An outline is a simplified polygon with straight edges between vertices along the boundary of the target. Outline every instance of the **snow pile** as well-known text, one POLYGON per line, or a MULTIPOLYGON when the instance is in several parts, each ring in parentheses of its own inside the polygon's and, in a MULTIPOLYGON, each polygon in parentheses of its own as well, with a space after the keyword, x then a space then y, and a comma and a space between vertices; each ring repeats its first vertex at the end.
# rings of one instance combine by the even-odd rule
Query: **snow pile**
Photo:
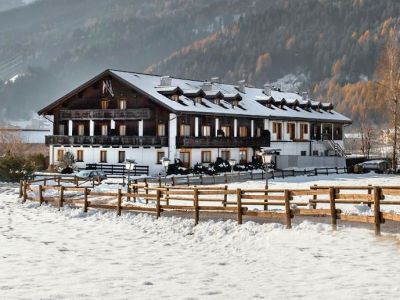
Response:
POLYGON ((9 299, 20 298, 73 299, 81 298, 88 299, 158 299, 162 298, 181 299, 217 299, 300 298, 304 297, 317 299, 394 298, 399 295, 400 265, 396 263, 400 256, 398 240, 390 236, 378 239, 367 229, 343 228, 333 233, 328 225, 304 222, 288 231, 280 224, 257 224, 250 221, 238 226, 235 221, 205 221, 194 227, 193 220, 163 217, 157 220, 153 216, 142 214, 124 214, 117 218, 114 212, 91 212, 84 214, 81 210, 65 208, 60 211, 56 208, 33 203, 19 204, 15 195, 17 190, 0 186, 0 262, 0 298, 9 299))

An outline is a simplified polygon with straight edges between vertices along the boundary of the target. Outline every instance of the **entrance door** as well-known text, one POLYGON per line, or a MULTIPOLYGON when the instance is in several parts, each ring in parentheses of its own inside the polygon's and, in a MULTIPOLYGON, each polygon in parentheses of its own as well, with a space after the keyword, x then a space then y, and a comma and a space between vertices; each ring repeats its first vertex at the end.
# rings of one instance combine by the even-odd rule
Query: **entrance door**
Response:
POLYGON ((180 152, 180 158, 182 162, 184 167, 186 168, 190 168, 191 164, 191 156, 190 152, 180 152))

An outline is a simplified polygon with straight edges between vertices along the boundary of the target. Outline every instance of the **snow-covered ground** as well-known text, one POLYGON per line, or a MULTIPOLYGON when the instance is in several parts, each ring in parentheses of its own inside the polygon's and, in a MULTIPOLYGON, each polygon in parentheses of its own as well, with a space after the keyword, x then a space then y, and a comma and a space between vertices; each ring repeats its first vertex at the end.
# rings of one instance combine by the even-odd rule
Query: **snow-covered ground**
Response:
MULTIPOLYGON (((0 299, 227 299, 278 299, 282 298, 333 299, 394 299, 400 295, 400 263, 400 245, 398 236, 386 235, 377 239, 370 230, 344 227, 333 233, 329 225, 304 222, 288 231, 280 224, 257 224, 250 221, 238 226, 235 221, 221 222, 217 220, 204 221, 193 228, 193 220, 163 217, 157 220, 152 216, 141 214, 125 214, 121 217, 116 217, 114 212, 102 212, 90 211, 87 215, 76 209, 65 208, 61 210, 32 203, 21 204, 16 197, 17 189, 2 185, 0 189, 0 299)), ((271 182, 272 187, 308 187, 312 184, 399 184, 399 178, 393 176, 373 177, 369 174, 360 176, 343 175, 326 177, 290 178, 271 182)), ((237 184, 243 188, 257 185, 253 182, 237 184)))

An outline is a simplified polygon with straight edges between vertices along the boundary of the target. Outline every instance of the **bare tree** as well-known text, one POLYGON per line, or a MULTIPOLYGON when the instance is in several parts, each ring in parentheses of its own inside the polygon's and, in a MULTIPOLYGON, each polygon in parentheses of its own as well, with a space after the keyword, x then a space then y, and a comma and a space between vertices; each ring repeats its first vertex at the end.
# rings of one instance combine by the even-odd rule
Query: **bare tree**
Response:
POLYGON ((378 89, 378 96, 385 100, 382 106, 383 109, 390 108, 391 120, 391 124, 394 129, 392 151, 392 166, 395 170, 397 166, 398 139, 399 123, 399 107, 400 77, 400 55, 399 32, 396 27, 390 30, 387 36, 386 44, 377 66, 378 89))
POLYGON ((20 153, 22 149, 21 148, 22 144, 23 144, 22 140, 18 131, 7 130, 5 129, 0 129, 0 155, 9 154, 20 153))

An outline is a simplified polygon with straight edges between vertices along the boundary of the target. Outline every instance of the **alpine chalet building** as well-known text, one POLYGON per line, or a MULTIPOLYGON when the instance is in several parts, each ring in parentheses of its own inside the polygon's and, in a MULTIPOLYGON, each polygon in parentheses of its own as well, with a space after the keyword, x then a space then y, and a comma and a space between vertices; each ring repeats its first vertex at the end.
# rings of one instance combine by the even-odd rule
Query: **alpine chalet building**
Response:
POLYGON ((157 174, 163 170, 160 159, 167 156, 172 162, 179 157, 186 167, 191 167, 197 163, 212 163, 219 157, 226 159, 233 158, 239 163, 250 162, 260 149, 267 147, 279 149, 278 168, 294 167, 329 166, 343 166, 345 162, 343 148, 343 128, 352 121, 335 111, 332 104, 312 101, 298 94, 283 92, 266 84, 263 89, 246 86, 243 80, 236 85, 220 83, 216 77, 209 81, 201 81, 138 73, 113 70, 107 70, 38 112, 40 116, 53 116, 53 135, 45 137, 50 151, 50 165, 56 166, 66 152, 73 152, 79 168, 84 168, 88 164, 123 164, 126 159, 135 159, 138 165, 149 166, 150 174, 157 174))

